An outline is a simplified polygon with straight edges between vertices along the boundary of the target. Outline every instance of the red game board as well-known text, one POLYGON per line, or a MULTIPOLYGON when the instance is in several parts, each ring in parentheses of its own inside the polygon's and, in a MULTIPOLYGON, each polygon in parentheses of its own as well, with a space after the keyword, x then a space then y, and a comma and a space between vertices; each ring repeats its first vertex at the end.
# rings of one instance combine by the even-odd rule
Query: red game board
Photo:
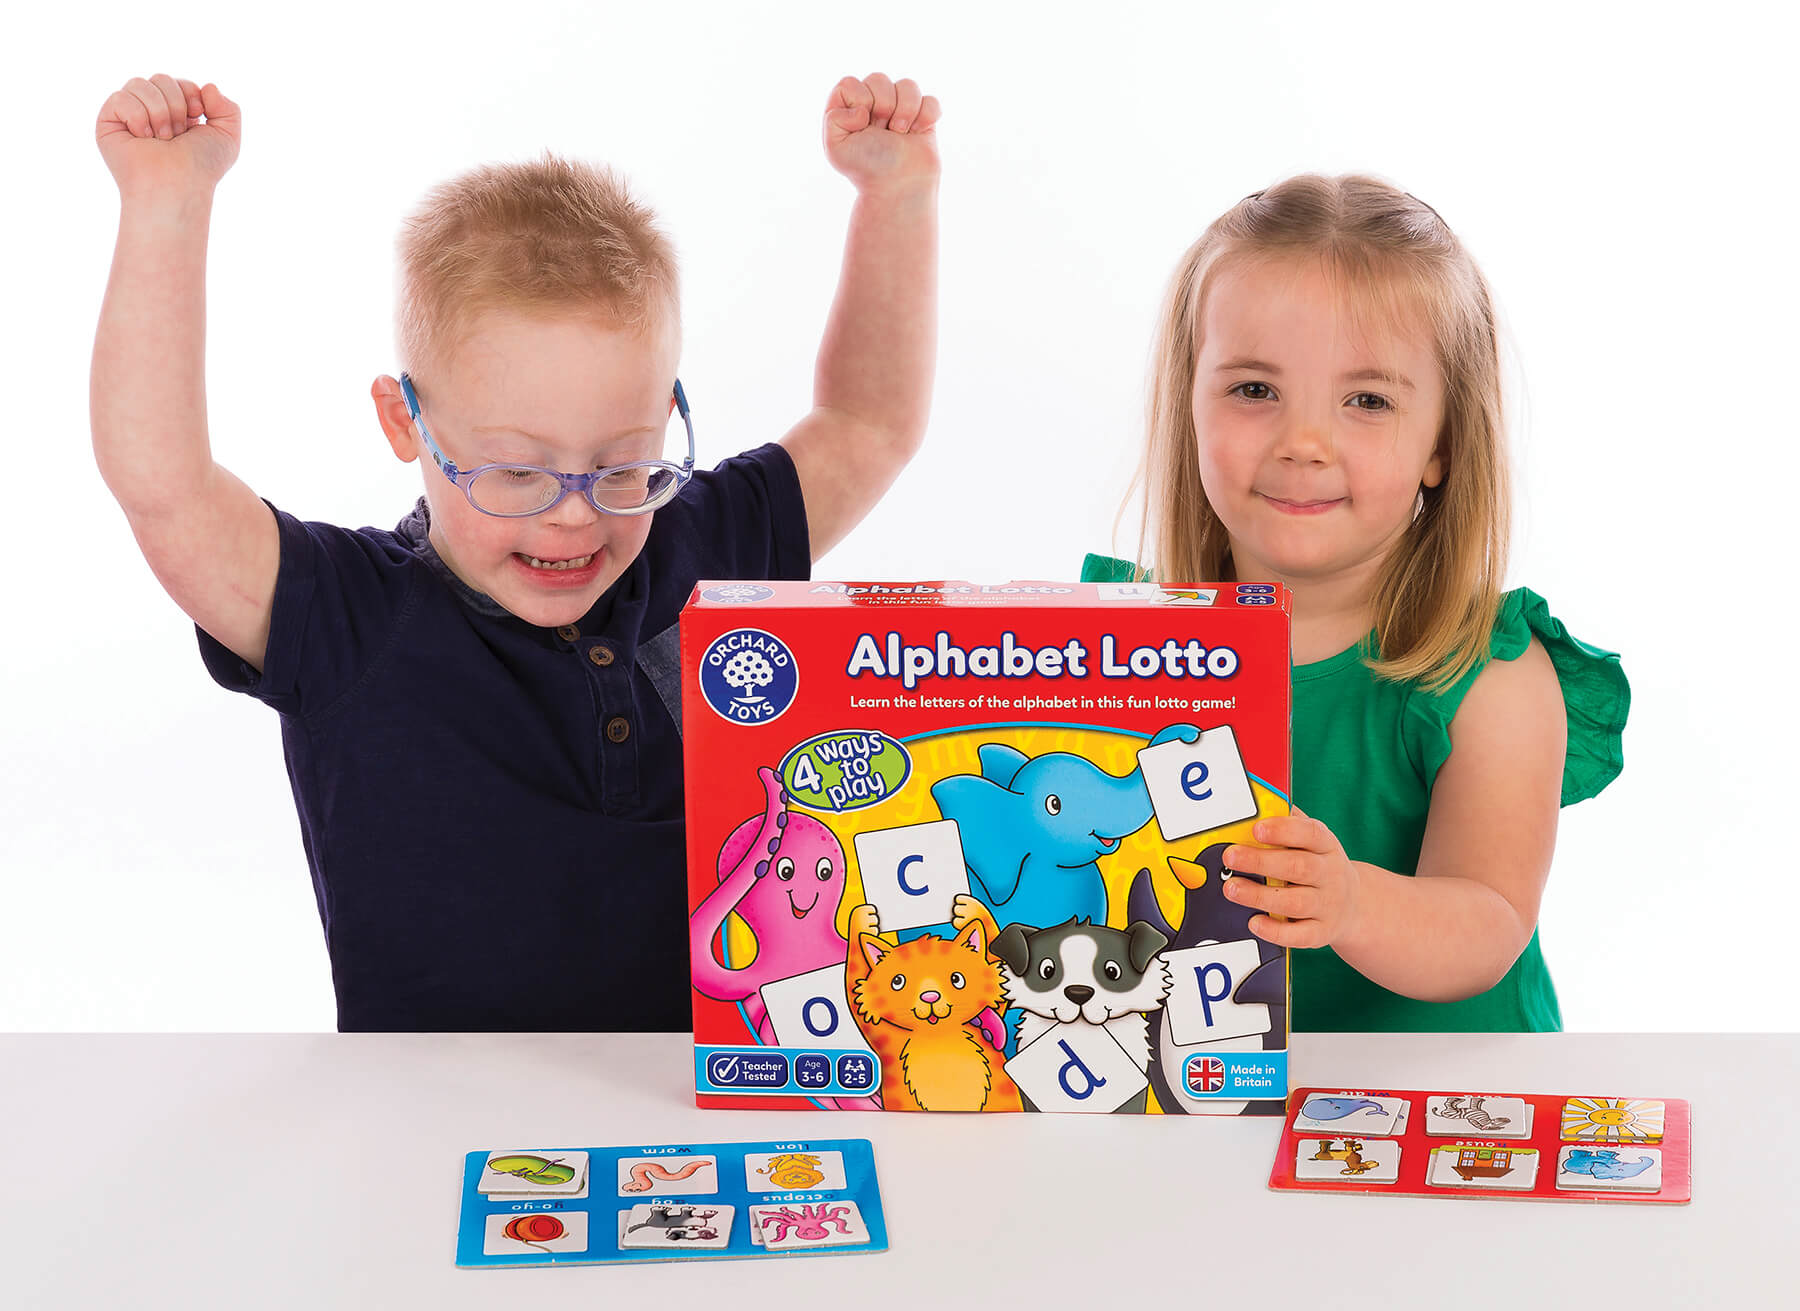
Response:
POLYGON ((1291 1092, 1270 1184, 1271 1188, 1454 1197, 1489 1196, 1531 1200, 1686 1203, 1691 1197, 1689 1104, 1684 1100, 1554 1095, 1307 1088, 1291 1092))

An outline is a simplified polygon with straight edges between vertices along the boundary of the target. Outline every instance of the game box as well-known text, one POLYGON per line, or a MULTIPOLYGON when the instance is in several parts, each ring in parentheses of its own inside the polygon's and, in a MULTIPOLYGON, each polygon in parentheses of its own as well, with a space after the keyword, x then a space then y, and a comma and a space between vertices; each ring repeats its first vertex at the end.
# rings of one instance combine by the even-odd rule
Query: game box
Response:
POLYGON ((739 582, 699 583, 680 621, 696 1097, 706 1107, 1280 1114, 1287 1093, 1288 967, 1286 953, 1247 931, 1252 912, 1223 897, 1226 845, 1249 841, 1252 822, 1290 809, 1290 596, 1277 584, 739 582))

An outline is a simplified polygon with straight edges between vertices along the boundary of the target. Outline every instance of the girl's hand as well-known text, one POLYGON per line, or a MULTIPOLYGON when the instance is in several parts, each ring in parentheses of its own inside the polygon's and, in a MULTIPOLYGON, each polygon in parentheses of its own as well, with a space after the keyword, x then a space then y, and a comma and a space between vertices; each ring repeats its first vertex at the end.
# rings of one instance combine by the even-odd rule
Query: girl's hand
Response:
POLYGON ((1265 913, 1249 920, 1249 929, 1260 938, 1282 947, 1321 947, 1354 931, 1358 910, 1359 874, 1333 833, 1321 822, 1295 809, 1292 815, 1261 820, 1253 826, 1252 836, 1267 848, 1232 844, 1222 857, 1228 871, 1282 880, 1290 886, 1274 888, 1243 878, 1226 878, 1222 891, 1229 900, 1265 913), (1272 919, 1273 914, 1286 917, 1287 923, 1272 919))
POLYGON ((882 73, 872 73, 865 79, 846 77, 833 89, 824 118, 824 143, 829 162, 861 191, 912 181, 936 179, 939 171, 935 127, 942 110, 935 96, 922 96, 916 83, 907 78, 895 83, 882 73))
POLYGON ((134 78, 104 102, 96 124, 97 145, 124 198, 129 200, 179 190, 210 192, 238 156, 241 133, 240 108, 210 83, 203 87, 159 73, 150 79, 134 78))

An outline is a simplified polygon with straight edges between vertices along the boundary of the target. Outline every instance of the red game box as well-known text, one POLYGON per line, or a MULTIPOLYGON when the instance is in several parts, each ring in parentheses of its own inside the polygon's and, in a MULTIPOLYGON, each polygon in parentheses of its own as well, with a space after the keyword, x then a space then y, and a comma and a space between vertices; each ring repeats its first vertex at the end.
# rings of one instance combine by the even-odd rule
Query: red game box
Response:
POLYGON ((1275 584, 1165 588, 1149 583, 700 583, 682 617, 682 683, 697 1096, 706 1107, 1279 1113, 1287 1086, 1287 954, 1246 931, 1250 911, 1222 897, 1222 851, 1260 816, 1288 813, 1290 788, 1289 595, 1275 584))

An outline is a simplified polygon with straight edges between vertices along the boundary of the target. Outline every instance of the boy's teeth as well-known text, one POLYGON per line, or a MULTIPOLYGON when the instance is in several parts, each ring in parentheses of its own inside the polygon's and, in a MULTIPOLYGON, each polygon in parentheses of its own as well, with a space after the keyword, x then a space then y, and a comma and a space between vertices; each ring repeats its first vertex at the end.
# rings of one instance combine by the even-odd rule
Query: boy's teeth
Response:
POLYGON ((592 554, 586 556, 568 560, 553 562, 543 560, 536 557, 525 557, 533 568, 561 570, 584 567, 592 561, 592 554))

